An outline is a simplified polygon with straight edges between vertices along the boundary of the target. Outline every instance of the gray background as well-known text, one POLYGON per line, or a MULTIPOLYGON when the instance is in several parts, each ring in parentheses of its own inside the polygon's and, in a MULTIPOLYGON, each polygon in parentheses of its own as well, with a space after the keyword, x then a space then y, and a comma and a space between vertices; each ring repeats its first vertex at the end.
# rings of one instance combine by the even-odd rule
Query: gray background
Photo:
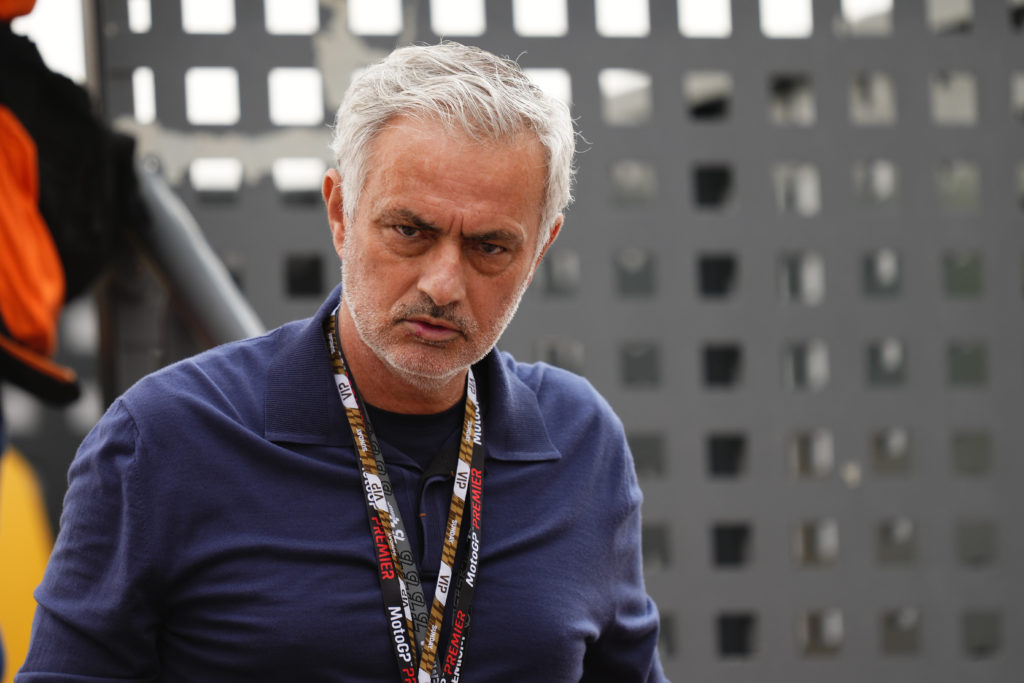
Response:
MULTIPOLYGON (((896 0, 892 15, 855 27, 843 21, 840 0, 814 0, 812 35, 778 40, 763 35, 756 0, 732 0, 732 34, 716 39, 681 36, 675 1, 650 0, 650 34, 639 38, 600 35, 590 0, 570 0, 567 36, 521 37, 512 28, 512 2, 489 0, 483 35, 446 36, 516 57, 525 68, 564 68, 571 78, 572 109, 584 138, 575 202, 538 278, 500 344, 523 360, 550 360, 585 375, 614 405, 631 437, 644 496, 647 583, 663 614, 662 656, 668 675, 678 681, 1016 681, 1022 669, 1022 542, 1016 520, 1022 449, 1024 245, 1024 10, 1019 2, 896 0), (649 87, 609 97, 598 85, 608 67, 649 74, 649 87)), ((184 34, 178 2, 153 2, 151 30, 132 33, 125 0, 96 1, 96 41, 104 114, 159 163, 268 327, 310 314, 337 280, 337 266, 316 189, 282 193, 267 174, 275 158, 297 156, 327 159, 327 127, 351 71, 410 41, 435 42, 427 0, 405 3, 404 29, 395 36, 355 36, 347 30, 345 1, 321 0, 317 35, 268 35, 261 1, 237 0, 235 31, 216 35, 184 34), (305 126, 275 126, 269 119, 267 73, 276 66, 316 67, 324 75, 323 119, 305 126), (186 116, 185 70, 195 66, 229 66, 238 70, 240 117, 235 125, 196 125, 186 116), (209 192, 188 180, 191 160, 207 156, 239 158, 246 174, 237 190, 209 192), (142 125, 133 119, 132 73, 141 65, 153 69, 157 120, 142 125)), ((57 482, 92 415, 136 377, 198 347, 145 262, 127 252, 100 293, 100 333, 92 301, 71 306, 63 324, 64 358, 87 377, 87 396, 77 413, 7 409, 12 441, 57 482)), ((59 484, 49 485, 50 512, 59 509, 59 484)))

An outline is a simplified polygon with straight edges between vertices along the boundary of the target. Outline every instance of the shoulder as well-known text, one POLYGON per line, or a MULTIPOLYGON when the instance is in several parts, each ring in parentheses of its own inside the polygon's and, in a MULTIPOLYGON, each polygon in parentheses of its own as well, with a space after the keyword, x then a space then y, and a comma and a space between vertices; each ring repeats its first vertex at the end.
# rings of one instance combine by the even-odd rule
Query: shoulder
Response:
POLYGON ((574 486, 586 481, 584 500, 577 500, 577 507, 599 504, 594 513, 612 524, 626 519, 642 500, 623 424, 607 400, 583 377, 545 363, 521 363, 505 352, 497 352, 493 357, 495 364, 488 374, 492 404, 489 408, 498 414, 491 424, 490 434, 496 437, 498 447, 490 452, 499 460, 550 462, 554 468, 546 471, 545 477, 567 476, 574 486))
POLYGON ((514 381, 509 381, 510 392, 525 391, 534 396, 541 411, 548 418, 553 416, 560 420, 567 418, 576 419, 585 418, 609 420, 618 426, 619 421, 608 401, 599 393, 587 379, 579 375, 543 362, 527 363, 518 361, 510 353, 499 351, 496 358, 502 368, 514 381))
POLYGON ((297 334, 302 325, 301 321, 287 324, 261 336, 224 344, 172 364, 140 379, 122 395, 120 402, 136 421, 146 423, 186 419, 202 412, 219 413, 232 416, 238 421, 262 424, 264 398, 268 373, 277 358, 297 334))
POLYGON ((623 425, 608 402, 584 377, 544 363, 522 363, 506 352, 497 352, 492 356, 493 364, 488 368, 489 394, 492 400, 489 408, 496 413, 491 434, 496 431, 503 446, 517 452, 556 453, 576 466, 579 462, 578 454, 595 454, 603 457, 582 459, 592 464, 622 461, 624 467, 629 459, 623 425))

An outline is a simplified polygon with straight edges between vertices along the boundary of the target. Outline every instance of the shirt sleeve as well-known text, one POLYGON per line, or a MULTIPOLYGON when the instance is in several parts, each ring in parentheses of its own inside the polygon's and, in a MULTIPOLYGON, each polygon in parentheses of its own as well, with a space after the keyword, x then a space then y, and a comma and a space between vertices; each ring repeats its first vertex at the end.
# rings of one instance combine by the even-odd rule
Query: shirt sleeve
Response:
POLYGON ((143 544, 146 537, 146 509, 136 482, 141 446, 137 425, 119 400, 84 440, 69 470, 69 487, 65 499, 60 531, 42 582, 35 592, 37 606, 28 656, 15 680, 19 683, 33 683, 41 681, 150 681, 159 677, 156 638, 157 607, 151 601, 147 566, 143 544))
POLYGON ((616 492, 605 499, 619 501, 619 513, 608 530, 606 565, 609 569, 605 599, 609 602, 607 622, 597 639, 587 646, 582 680, 586 683, 660 683, 667 680, 663 673, 658 651, 659 615, 656 605, 646 591, 643 572, 641 537, 641 512, 642 496, 636 476, 633 461, 620 424, 616 419, 603 440, 612 445, 603 455, 611 465, 610 477, 613 481, 609 488, 616 492))

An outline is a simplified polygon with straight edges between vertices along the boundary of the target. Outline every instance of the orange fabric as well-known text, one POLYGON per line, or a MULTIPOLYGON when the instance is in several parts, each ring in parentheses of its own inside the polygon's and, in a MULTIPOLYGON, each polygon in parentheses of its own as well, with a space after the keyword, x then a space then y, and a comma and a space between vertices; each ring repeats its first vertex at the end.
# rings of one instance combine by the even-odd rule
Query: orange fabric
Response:
POLYGON ((30 13, 35 4, 36 0, 0 0, 0 20, 7 22, 11 21, 13 18, 30 13))
POLYGON ((53 361, 49 358, 24 347, 0 334, 0 351, 36 375, 42 375, 58 382, 67 383, 73 383, 78 380, 76 373, 72 370, 53 361))
POLYGON ((53 239, 38 209, 38 176, 36 147, 28 133, 10 110, 0 104, 0 313, 10 335, 29 348, 43 354, 52 355, 56 348, 57 321, 64 297, 65 287, 64 271, 53 239))

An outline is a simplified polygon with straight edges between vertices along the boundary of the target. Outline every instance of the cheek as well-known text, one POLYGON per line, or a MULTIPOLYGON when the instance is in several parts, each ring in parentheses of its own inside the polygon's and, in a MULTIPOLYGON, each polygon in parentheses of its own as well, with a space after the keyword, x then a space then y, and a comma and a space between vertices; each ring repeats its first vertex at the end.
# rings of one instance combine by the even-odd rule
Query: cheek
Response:
POLYGON ((481 325, 491 325, 497 323, 506 316, 510 308, 514 306, 519 296, 522 285, 518 278, 512 278, 498 285, 492 281, 478 287, 469 297, 472 307, 472 312, 481 325))

